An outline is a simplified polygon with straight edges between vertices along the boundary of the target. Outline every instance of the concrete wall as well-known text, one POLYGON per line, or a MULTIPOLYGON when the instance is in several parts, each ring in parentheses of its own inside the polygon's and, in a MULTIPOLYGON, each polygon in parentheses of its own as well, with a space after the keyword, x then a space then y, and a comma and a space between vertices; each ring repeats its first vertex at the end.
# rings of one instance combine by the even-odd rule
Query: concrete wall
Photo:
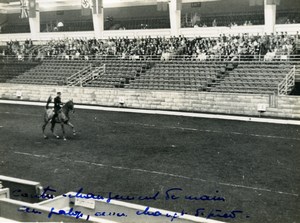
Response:
POLYGON ((7 99, 41 101, 46 102, 49 95, 55 96, 57 91, 63 92, 63 100, 73 99, 76 104, 84 104, 108 106, 120 106, 119 101, 124 101, 124 106, 131 108, 156 109, 163 110, 185 111, 229 114, 255 116, 258 116, 257 107, 260 104, 265 105, 267 110, 261 115, 265 117, 300 118, 300 96, 272 97, 265 95, 255 95, 227 94, 200 92, 159 91, 141 90, 115 89, 84 88, 76 87, 44 86, 25 85, 5 84, 0 84, 0 99, 7 99), (17 98, 17 94, 21 94, 21 98, 17 98))

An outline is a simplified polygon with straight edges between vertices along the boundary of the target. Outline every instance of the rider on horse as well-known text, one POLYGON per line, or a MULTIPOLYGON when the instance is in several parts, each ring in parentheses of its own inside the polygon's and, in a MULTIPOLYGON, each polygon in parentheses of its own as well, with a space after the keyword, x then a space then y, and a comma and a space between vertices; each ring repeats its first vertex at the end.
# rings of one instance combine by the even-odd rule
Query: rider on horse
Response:
POLYGON ((54 123, 55 122, 55 118, 58 117, 58 114, 61 109, 61 107, 63 104, 61 101, 61 92, 57 92, 57 96, 54 99, 54 114, 52 118, 52 121, 50 122, 54 123))
POLYGON ((74 113, 74 105, 73 100, 70 100, 64 104, 61 101, 61 93, 57 91, 57 95, 54 99, 54 112, 50 106, 48 105, 52 102, 52 98, 50 95, 47 101, 46 106, 44 117, 44 123, 42 127, 42 128, 45 140, 47 137, 45 134, 45 129, 47 125, 50 121, 51 119, 51 130, 53 135, 57 138, 59 138, 59 136, 54 133, 54 128, 56 123, 60 123, 60 124, 62 128, 63 135, 63 139, 66 140, 65 134, 64 125, 66 125, 70 126, 73 130, 73 135, 77 135, 76 134, 74 127, 69 121, 70 120, 69 115, 70 110, 74 113))

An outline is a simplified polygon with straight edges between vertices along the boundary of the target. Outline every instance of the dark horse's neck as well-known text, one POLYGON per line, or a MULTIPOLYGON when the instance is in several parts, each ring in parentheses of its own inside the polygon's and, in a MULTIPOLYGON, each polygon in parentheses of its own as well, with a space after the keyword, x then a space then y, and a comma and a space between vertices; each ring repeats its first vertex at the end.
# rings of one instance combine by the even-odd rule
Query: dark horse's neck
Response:
POLYGON ((64 107, 62 109, 64 113, 68 116, 69 112, 69 109, 68 109, 64 107))
POLYGON ((70 109, 68 107, 68 101, 62 108, 62 110, 65 114, 67 117, 68 117, 70 109))

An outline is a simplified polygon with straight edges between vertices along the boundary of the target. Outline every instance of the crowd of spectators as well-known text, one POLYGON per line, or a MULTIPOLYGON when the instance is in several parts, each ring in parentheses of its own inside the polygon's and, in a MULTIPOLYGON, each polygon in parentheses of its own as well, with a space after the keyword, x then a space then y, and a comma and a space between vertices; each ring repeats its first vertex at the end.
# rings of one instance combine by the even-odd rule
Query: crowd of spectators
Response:
POLYGON ((217 38, 204 38, 200 37, 190 39, 183 36, 167 38, 163 37, 159 37, 153 38, 149 37, 129 39, 130 38, 111 38, 106 40, 88 39, 84 38, 80 39, 75 39, 69 38, 49 41, 46 45, 32 48, 32 40, 27 40, 23 45, 16 41, 7 43, 7 47, 3 52, 4 55, 14 55, 18 57, 25 57, 37 60, 41 60, 47 57, 53 57, 71 59, 77 59, 82 58, 88 60, 94 58, 99 58, 112 56, 124 59, 131 58, 129 59, 149 58, 161 60, 168 60, 177 57, 193 60, 204 60, 220 58, 223 60, 236 60, 242 56, 251 58, 264 57, 268 60, 272 59, 272 55, 289 55, 294 54, 295 44, 298 35, 289 35, 286 33, 278 33, 270 35, 250 35, 246 34, 234 36, 235 35, 221 35, 217 38))
POLYGON ((18 59, 22 59, 25 55, 29 55, 30 51, 33 46, 33 43, 31 39, 28 39, 23 42, 25 43, 20 43, 20 42, 16 40, 14 41, 10 40, 12 41, 7 42, 6 47, 3 51, 2 54, 3 56, 8 55, 13 55, 17 57, 18 59))

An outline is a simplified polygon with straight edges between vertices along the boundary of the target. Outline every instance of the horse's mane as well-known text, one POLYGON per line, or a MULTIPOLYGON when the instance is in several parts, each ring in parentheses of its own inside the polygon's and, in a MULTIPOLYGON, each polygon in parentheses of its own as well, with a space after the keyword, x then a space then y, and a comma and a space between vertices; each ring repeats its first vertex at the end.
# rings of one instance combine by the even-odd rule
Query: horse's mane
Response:
POLYGON ((68 100, 65 104, 65 105, 68 104, 73 103, 73 101, 72 100, 68 100))
POLYGON ((71 104, 73 110, 74 103, 73 100, 68 100, 63 106, 63 107, 68 108, 69 108, 71 104))

